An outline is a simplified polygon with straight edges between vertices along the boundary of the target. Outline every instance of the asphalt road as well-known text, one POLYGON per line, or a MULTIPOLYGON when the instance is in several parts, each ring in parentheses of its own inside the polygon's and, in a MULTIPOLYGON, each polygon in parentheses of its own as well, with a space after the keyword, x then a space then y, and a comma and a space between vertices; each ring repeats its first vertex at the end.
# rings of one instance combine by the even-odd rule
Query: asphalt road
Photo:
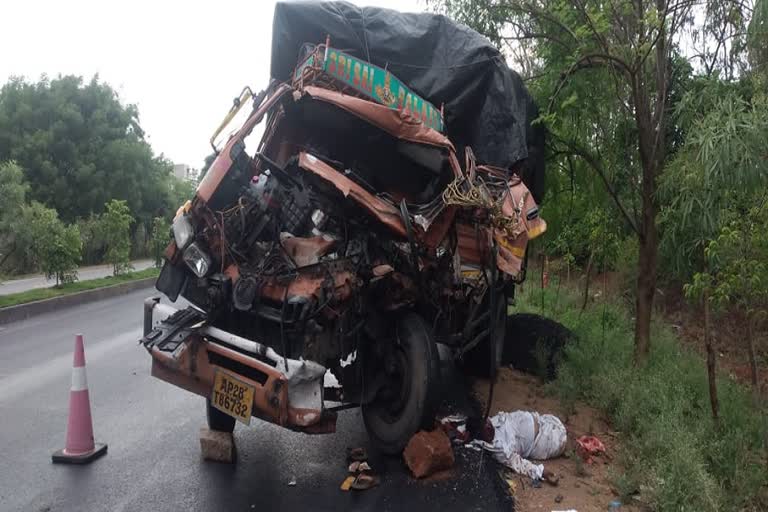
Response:
MULTIPOLYGON (((432 482, 413 481, 399 459, 380 456, 369 445, 358 410, 340 412, 337 434, 314 436, 291 432, 256 420, 248 427, 238 425, 235 434, 240 459, 235 466, 201 461, 198 434, 204 423, 204 400, 149 376, 149 355, 136 343, 140 333, 142 299, 151 292, 146 290, 97 303, 71 308, 0 327, 0 502, 0 511, 100 511, 329 510, 443 510, 510 510, 488 457, 465 449, 457 449, 457 466, 452 477, 432 482), (85 335, 88 380, 96 440, 109 443, 108 455, 87 466, 52 465, 50 455, 64 445, 73 341, 76 331, 85 335), (365 492, 341 492, 338 487, 346 475, 345 447, 366 446, 371 454, 371 465, 382 474, 382 486, 365 492), (294 478, 296 486, 287 485, 294 478)), ((455 394, 462 408, 468 407, 462 387, 455 394)))
MULTIPOLYGON (((43 274, 39 274, 17 279, 13 279, 0 282, 0 295, 5 295, 27 291, 33 289, 50 287, 55 285, 55 279, 47 279, 43 274)), ((93 266, 82 267, 78 269, 78 280, 84 280, 95 279, 112 275, 112 265, 97 265, 93 266)), ((154 260, 146 259, 133 261, 131 263, 136 271, 147 269, 154 265, 154 260)))

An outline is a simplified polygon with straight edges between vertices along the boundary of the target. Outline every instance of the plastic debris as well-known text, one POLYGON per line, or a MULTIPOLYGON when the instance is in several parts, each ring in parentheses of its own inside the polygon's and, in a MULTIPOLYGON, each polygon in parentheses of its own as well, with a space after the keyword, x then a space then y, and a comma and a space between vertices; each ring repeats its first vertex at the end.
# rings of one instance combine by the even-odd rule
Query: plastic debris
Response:
POLYGON ((360 461, 354 461, 349 465, 348 470, 351 473, 356 473, 364 471, 369 471, 372 469, 366 461, 358 462, 360 461))
POLYGON ((466 424, 467 420, 467 416, 460 414, 454 414, 442 418, 439 420, 442 428, 450 440, 452 444, 459 445, 463 445, 470 441, 470 435, 466 424))
POLYGON ((289 486, 296 486, 297 484, 296 478, 294 477, 292 477, 290 481, 286 484, 289 486))
POLYGON ((351 475, 347 476, 340 486, 341 491, 358 490, 366 490, 379 485, 381 478, 377 475, 373 474, 371 466, 367 462, 367 454, 364 448, 348 448, 347 451, 348 470, 351 475))
POLYGON ((467 416, 463 414, 454 414, 452 415, 446 416, 440 419, 440 422, 444 424, 449 423, 457 423, 462 424, 467 421, 467 416))
POLYGON ((597 437, 591 436, 581 436, 576 441, 578 448, 577 450, 582 459, 587 463, 594 463, 593 455, 594 456, 605 454, 606 450, 604 445, 597 437))

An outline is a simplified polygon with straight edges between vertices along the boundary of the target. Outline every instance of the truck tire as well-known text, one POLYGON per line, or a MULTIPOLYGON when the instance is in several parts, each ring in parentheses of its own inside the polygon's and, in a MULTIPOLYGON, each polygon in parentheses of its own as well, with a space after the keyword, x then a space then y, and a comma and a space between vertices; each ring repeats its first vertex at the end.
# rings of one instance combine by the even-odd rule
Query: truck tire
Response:
POLYGON ((368 404, 362 406, 362 414, 367 431, 374 444, 387 454, 396 455, 402 451, 412 436, 421 429, 433 427, 436 403, 438 398, 440 373, 439 356, 432 334, 422 317, 414 313, 407 313, 399 319, 396 328, 398 342, 395 357, 402 368, 402 381, 396 399, 378 397, 368 404))
POLYGON ((206 401, 206 410, 207 422, 209 429, 222 432, 233 433, 236 421, 235 418, 217 409, 211 405, 210 397, 206 401))

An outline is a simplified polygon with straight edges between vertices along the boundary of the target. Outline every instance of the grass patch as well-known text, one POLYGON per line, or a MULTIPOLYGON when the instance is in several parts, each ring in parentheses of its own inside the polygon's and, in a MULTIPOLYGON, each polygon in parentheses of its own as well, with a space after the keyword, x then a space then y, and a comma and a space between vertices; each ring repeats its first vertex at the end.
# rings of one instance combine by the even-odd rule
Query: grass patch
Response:
POLYGON ((579 291, 562 286, 558 291, 556 282, 543 292, 529 283, 518 295, 518 310, 550 317, 562 323, 575 333, 576 341, 567 347, 566 354, 553 387, 566 405, 582 400, 603 411, 611 420, 614 428, 622 433, 624 473, 616 477, 617 488, 623 494, 638 492, 641 500, 655 510, 672 511, 767 510, 766 487, 768 483, 768 465, 766 461, 766 440, 768 436, 768 418, 764 405, 755 406, 749 390, 722 376, 718 383, 721 423, 717 429, 711 417, 705 364, 702 357, 682 346, 669 326, 655 321, 652 330, 652 346, 650 359, 642 369, 632 365, 634 323, 625 305, 615 299, 590 305, 582 314, 579 291))
POLYGON ((0 308, 12 306, 60 296, 114 285, 146 278, 155 277, 159 276, 159 269, 151 268, 139 271, 130 272, 114 277, 110 276, 106 277, 81 281, 65 284, 59 287, 40 288, 17 293, 0 296, 0 308))

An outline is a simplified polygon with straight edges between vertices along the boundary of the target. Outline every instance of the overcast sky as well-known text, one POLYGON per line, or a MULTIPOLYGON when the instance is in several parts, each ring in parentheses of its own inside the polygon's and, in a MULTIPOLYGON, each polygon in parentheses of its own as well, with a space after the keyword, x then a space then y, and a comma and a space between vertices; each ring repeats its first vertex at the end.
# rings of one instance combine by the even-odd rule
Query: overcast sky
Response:
MULTIPOLYGON (((118 91, 122 102, 138 104, 141 123, 154 150, 177 163, 186 163, 198 169, 209 152, 208 138, 230 106, 232 98, 247 84, 257 91, 262 89, 268 82, 273 0, 211 0, 207 1, 135 0, 120 2, 109 0, 23 0, 3 3, 0 36, 0 83, 5 83, 10 76, 21 75, 36 81, 43 72, 52 78, 62 74, 82 75, 88 79, 96 73, 118 91)), ((403 11, 419 11, 425 8, 421 0, 353 0, 356 4, 385 6, 403 11)))

